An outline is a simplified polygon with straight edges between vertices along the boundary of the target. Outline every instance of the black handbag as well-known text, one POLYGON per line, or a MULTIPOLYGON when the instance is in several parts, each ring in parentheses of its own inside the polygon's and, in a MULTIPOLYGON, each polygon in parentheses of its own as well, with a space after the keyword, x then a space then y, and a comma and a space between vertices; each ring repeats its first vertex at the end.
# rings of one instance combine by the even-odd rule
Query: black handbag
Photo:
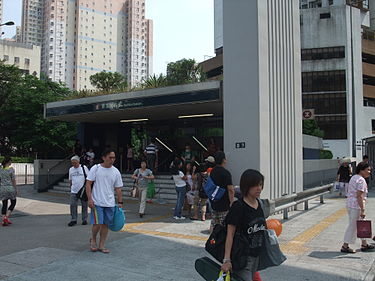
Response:
POLYGON ((77 194, 76 193, 77 198, 83 201, 88 201, 88 199, 86 191, 86 180, 87 176, 83 165, 82 163, 81 165, 83 172, 85 180, 83 187, 79 190, 77 194))

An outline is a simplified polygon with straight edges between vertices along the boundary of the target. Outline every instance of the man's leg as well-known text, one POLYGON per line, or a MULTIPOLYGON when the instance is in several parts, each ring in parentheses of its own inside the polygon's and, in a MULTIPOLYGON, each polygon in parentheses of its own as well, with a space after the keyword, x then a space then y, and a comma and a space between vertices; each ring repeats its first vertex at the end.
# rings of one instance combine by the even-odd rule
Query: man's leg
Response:
POLYGON ((92 251, 97 248, 97 235, 101 229, 101 225, 99 224, 94 224, 92 227, 92 236, 90 240, 90 247, 92 251))
POLYGON ((71 223, 69 223, 69 226, 73 226, 77 221, 77 213, 78 199, 76 195, 76 194, 71 193, 70 196, 70 207, 71 219, 71 223))
POLYGON ((108 236, 108 226, 106 224, 102 224, 100 230, 100 234, 99 249, 105 249, 105 243, 108 236))
POLYGON ((83 224, 87 224, 88 210, 88 201, 81 200, 82 210, 82 222, 83 224))

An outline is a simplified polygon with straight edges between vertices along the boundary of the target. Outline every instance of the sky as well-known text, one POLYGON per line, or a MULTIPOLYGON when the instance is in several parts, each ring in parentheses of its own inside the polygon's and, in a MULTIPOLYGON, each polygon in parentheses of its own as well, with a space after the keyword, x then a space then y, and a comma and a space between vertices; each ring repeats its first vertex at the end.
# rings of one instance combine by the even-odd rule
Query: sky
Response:
MULTIPOLYGON (((192 58, 199 62, 204 60, 214 55, 214 0, 146 0, 146 17, 154 20, 154 74, 165 73, 167 64, 183 58, 192 58)), ((22 0, 3 0, 4 7, 3 14, 3 22, 11 20, 17 25, 21 26, 22 6, 22 0)), ((12 38, 15 34, 15 26, 6 26, 1 29, 6 33, 1 38, 12 38)))

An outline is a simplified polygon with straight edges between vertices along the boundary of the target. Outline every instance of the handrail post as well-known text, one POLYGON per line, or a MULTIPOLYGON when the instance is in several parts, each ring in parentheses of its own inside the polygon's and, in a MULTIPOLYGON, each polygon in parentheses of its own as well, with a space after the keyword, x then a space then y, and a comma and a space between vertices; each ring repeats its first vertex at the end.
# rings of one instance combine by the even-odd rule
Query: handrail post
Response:
POLYGON ((304 210, 309 210, 309 206, 308 201, 307 199, 304 203, 304 210))
POLYGON ((324 195, 321 195, 320 198, 320 203, 323 204, 324 204, 324 195))
POLYGON ((25 184, 27 184, 27 164, 25 164, 25 184))
POLYGON ((283 211, 283 218, 284 220, 288 220, 289 216, 288 215, 288 208, 285 208, 283 211))

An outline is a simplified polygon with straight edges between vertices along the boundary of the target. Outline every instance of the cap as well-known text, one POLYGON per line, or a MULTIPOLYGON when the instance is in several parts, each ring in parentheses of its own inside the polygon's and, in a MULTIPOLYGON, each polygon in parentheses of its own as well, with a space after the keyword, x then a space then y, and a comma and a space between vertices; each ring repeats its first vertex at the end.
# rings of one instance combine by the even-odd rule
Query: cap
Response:
POLYGON ((214 164, 215 162, 215 158, 213 156, 208 156, 210 157, 206 157, 208 158, 204 160, 207 162, 212 163, 214 164))
POLYGON ((72 157, 71 160, 72 161, 76 161, 80 162, 80 157, 76 155, 72 157))

